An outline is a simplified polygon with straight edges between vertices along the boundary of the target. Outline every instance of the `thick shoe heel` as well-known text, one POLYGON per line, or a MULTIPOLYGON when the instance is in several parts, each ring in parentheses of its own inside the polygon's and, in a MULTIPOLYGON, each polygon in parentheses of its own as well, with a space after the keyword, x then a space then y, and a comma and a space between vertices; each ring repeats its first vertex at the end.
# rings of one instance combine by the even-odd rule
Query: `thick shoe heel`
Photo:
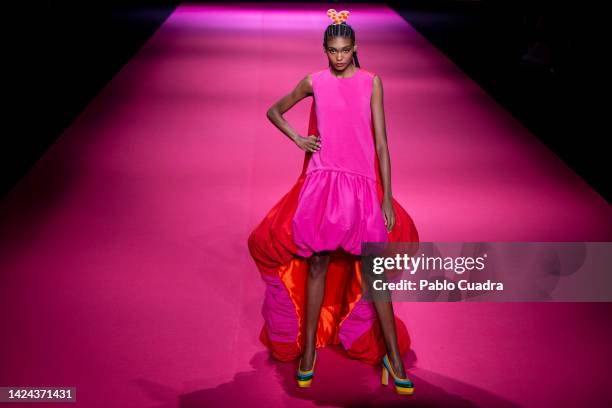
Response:
POLYGON ((388 371, 383 365, 382 369, 381 380, 381 384, 385 386, 389 385, 388 384, 388 371))

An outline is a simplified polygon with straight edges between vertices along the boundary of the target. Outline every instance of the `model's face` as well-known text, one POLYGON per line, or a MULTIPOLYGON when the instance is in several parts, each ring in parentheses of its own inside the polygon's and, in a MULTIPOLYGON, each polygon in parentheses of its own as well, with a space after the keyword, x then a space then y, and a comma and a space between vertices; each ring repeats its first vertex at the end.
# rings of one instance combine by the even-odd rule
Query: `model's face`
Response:
POLYGON ((352 63, 353 55, 357 48, 353 46, 350 38, 338 37, 327 40, 327 47, 325 52, 330 62, 335 69, 342 72, 348 66, 352 63))

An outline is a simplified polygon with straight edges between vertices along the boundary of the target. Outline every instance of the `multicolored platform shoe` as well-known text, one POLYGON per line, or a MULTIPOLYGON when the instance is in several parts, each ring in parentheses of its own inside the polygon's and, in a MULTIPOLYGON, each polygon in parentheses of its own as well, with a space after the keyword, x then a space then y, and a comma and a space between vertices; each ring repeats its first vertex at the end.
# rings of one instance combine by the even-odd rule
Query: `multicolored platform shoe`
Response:
POLYGON ((311 370, 305 371, 300 370, 301 362, 301 357, 298 364, 298 368, 296 376, 297 383, 299 387, 304 388, 310 387, 314 373, 315 362, 316 364, 317 353, 315 349, 313 363, 311 370))
POLYGON ((390 372, 394 380, 395 388, 397 393, 403 395, 409 395, 413 394, 414 390, 414 386, 411 380, 407 378, 402 379, 396 376, 390 363, 386 353, 382 361, 382 372, 381 381, 382 385, 388 385, 388 377, 390 372))

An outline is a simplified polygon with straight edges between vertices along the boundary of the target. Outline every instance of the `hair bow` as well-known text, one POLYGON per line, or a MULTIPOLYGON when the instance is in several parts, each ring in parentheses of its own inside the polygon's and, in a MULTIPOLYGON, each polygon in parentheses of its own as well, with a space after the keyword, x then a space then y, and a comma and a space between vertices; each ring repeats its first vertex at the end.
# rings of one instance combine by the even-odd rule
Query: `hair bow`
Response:
POLYGON ((346 21, 349 14, 349 11, 345 10, 338 12, 334 9, 329 9, 327 12, 328 17, 332 20, 334 24, 340 24, 345 22, 346 21))

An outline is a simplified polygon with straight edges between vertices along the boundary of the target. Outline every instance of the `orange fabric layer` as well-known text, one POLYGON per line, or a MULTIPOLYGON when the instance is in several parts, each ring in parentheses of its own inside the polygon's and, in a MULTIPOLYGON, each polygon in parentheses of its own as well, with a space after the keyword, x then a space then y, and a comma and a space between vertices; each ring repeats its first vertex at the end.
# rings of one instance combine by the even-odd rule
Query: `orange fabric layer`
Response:
MULTIPOLYGON (((354 305, 361 297, 360 275, 356 272, 355 263, 359 263, 359 258, 342 251, 333 251, 331 255, 326 280, 325 289, 316 336, 316 347, 323 347, 328 344, 339 344, 338 334, 340 323, 347 317, 354 305)), ((298 316, 299 336, 297 340, 298 348, 302 349, 305 330, 305 302, 308 265, 303 259, 296 258, 286 267, 280 268, 280 276, 288 290, 298 316)))

